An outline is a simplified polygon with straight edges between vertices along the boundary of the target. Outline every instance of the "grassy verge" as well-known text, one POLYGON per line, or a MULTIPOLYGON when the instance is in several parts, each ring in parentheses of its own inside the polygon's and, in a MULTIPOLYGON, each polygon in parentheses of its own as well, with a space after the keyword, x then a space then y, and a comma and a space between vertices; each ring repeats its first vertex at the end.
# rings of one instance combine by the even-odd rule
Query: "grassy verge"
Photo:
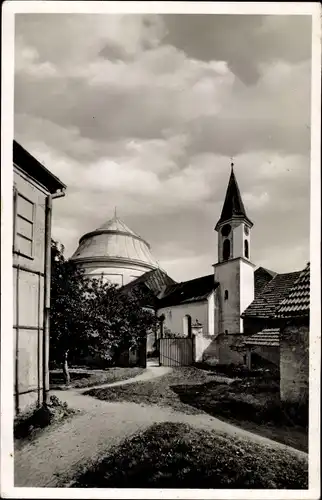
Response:
POLYGON ((185 424, 167 423, 154 425, 144 432, 124 441, 122 445, 115 449, 99 463, 79 477, 73 487, 112 488, 221 488, 306 489, 308 485, 308 477, 307 460, 297 457, 287 451, 252 443, 245 439, 240 439, 213 431, 198 430, 185 424))
POLYGON ((109 401, 123 401, 132 402, 150 405, 169 406, 176 410, 188 413, 200 413, 200 410, 182 401, 179 396, 171 387, 180 384, 189 384, 193 385, 197 383, 206 383, 214 378, 213 374, 209 375, 205 372, 192 367, 187 368, 181 367, 174 370, 168 374, 147 382, 140 382, 122 386, 100 389, 93 389, 86 392, 86 394, 99 399, 109 401))
MULTIPOLYGON (((193 414, 204 412, 256 433, 304 451, 308 450, 307 409, 294 406, 282 405, 279 399, 279 382, 277 376, 264 372, 239 374, 237 378, 231 383, 221 383, 216 370, 201 370, 193 367, 185 368, 181 367, 167 375, 147 382, 143 382, 121 387, 91 390, 86 393, 101 400, 112 401, 126 401, 150 405, 169 406, 178 411, 193 414)), ((232 377, 233 373, 228 373, 221 371, 219 374, 232 377)))
POLYGON ((33 440, 41 431, 49 426, 60 422, 75 415, 78 412, 68 407, 66 403, 62 402, 55 396, 51 396, 49 402, 46 406, 42 406, 38 408, 32 408, 27 412, 17 416, 14 422, 14 437, 18 447, 26 441, 33 440))
POLYGON ((281 403, 279 396, 279 385, 277 381, 268 377, 257 377, 238 380, 229 385, 210 382, 201 386, 181 385, 171 387, 179 396, 181 401, 209 414, 261 435, 304 451, 308 450, 308 409, 298 405, 290 405, 281 403))
MULTIPOLYGON (((124 368, 120 367, 114 367, 103 370, 70 369, 70 374, 71 382, 68 388, 84 388, 107 383, 112 383, 118 381, 125 380, 136 376, 143 372, 145 368, 133 367, 124 368)), ((62 370, 50 370, 50 389, 66 389, 67 387, 64 382, 62 370)))

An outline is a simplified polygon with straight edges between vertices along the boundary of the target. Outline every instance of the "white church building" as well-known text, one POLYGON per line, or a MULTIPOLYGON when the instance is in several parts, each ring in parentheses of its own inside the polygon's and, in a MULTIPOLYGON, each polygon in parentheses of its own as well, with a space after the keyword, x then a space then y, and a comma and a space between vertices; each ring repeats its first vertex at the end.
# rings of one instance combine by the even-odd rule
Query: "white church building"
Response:
MULTIPOLYGON (((159 336, 188 336, 195 335, 195 361, 230 363, 246 363, 245 352, 245 339, 250 345, 249 349, 256 351, 275 364, 279 363, 279 341, 275 311, 298 277, 299 272, 279 274, 261 267, 256 268, 251 259, 251 232, 254 225, 246 213, 232 164, 230 176, 221 214, 214 229, 218 234, 217 251, 218 257, 216 263, 212 264, 213 271, 207 275, 183 282, 177 283, 163 270, 151 252, 150 245, 140 236, 127 227, 125 223, 116 216, 98 229, 83 235, 73 256, 72 260, 84 269, 86 275, 93 278, 103 276, 107 280, 118 285, 124 293, 133 293, 137 289, 144 292, 146 299, 145 306, 153 310, 160 320, 159 336), (253 341, 248 339, 253 335, 257 336, 253 341)), ((148 350, 154 343, 155 335, 148 339, 148 350)))

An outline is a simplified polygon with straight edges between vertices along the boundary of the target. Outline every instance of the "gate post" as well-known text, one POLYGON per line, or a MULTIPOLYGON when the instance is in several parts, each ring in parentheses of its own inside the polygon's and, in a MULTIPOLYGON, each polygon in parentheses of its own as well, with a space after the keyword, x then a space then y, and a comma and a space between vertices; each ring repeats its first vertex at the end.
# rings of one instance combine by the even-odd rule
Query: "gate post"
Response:
POLYGON ((196 361, 196 336, 197 335, 193 334, 191 336, 192 347, 191 345, 192 353, 192 363, 193 365, 196 361))

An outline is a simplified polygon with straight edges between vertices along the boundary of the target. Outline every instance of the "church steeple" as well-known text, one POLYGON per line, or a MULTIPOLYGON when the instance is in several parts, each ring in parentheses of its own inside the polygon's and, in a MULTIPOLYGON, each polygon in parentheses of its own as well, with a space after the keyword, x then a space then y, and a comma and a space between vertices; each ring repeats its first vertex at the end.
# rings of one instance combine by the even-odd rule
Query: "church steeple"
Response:
POLYGON ((223 223, 230 221, 232 219, 242 219, 248 222, 251 228, 253 224, 247 216, 245 208, 242 199, 237 181, 234 172, 234 165, 235 164, 231 163, 231 172, 224 203, 220 218, 217 223, 215 228, 217 232, 219 228, 223 223))
POLYGON ((218 254, 218 260, 214 267, 215 280, 219 285, 216 290, 217 328, 218 333, 234 334, 243 332, 243 321, 240 316, 254 298, 254 266, 251 262, 251 233, 253 224, 247 216, 233 168, 231 163, 231 171, 225 198, 221 214, 215 228, 218 234, 217 246, 218 254))

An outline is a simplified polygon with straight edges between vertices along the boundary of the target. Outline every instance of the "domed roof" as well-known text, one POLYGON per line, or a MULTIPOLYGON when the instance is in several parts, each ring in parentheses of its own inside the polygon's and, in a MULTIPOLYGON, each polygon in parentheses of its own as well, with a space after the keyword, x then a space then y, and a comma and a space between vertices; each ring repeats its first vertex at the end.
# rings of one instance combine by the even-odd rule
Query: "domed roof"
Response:
POLYGON ((95 230, 85 234, 80 238, 78 248, 71 258, 73 261, 98 261, 106 263, 110 262, 120 261, 124 263, 142 265, 149 269, 154 269, 159 267, 158 263, 153 257, 150 250, 150 246, 143 238, 127 227, 125 223, 115 215, 113 219, 110 220, 95 230))

